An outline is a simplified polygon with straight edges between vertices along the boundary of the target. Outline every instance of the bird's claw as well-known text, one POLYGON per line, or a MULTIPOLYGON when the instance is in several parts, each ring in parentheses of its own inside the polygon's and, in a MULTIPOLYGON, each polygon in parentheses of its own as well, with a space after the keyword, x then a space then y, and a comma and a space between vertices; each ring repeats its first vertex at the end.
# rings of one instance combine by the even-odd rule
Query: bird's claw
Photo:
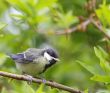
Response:
POLYGON ((26 75, 28 74, 24 75, 28 77, 28 82, 26 83, 31 84, 32 84, 32 78, 34 78, 30 75, 26 75))
POLYGON ((46 83, 46 79, 42 79, 42 82, 45 84, 46 83))

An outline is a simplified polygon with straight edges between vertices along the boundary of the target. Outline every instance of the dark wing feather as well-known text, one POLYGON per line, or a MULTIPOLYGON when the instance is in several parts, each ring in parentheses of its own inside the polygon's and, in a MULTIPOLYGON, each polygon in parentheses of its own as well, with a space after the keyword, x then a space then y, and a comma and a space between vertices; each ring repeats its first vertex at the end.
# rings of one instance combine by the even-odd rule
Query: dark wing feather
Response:
POLYGON ((40 56, 42 56, 42 54, 43 50, 38 49, 34 48, 29 48, 29 49, 22 53, 14 54, 8 55, 14 60, 16 61, 14 62, 24 63, 28 63, 33 62, 34 59, 40 56))
POLYGON ((24 54, 10 54, 9 56, 14 60, 23 59, 24 59, 24 54))
POLYGON ((10 57, 14 60, 16 61, 14 62, 24 63, 28 63, 33 62, 34 58, 30 57, 29 58, 23 55, 26 55, 22 53, 18 53, 20 54, 11 54, 10 57))

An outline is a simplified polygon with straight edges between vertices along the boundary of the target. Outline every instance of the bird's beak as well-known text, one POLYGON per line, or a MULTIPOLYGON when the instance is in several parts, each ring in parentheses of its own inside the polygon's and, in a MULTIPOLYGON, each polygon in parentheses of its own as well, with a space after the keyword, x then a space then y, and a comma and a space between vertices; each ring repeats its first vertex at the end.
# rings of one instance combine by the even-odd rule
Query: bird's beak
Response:
POLYGON ((52 59, 54 59, 56 61, 60 61, 60 59, 52 57, 52 59))

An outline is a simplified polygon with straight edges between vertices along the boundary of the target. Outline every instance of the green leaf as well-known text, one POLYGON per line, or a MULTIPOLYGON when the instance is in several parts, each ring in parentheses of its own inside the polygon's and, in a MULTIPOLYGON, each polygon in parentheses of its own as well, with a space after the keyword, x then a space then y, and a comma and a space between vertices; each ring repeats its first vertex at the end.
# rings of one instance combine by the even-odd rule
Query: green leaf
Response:
POLYGON ((68 11, 67 13, 64 13, 60 11, 57 11, 56 14, 58 16, 53 19, 57 22, 57 23, 59 27, 62 27, 65 28, 63 27, 68 28, 73 24, 78 23, 79 20, 78 19, 76 16, 73 16, 72 11, 68 11))
POLYGON ((46 93, 44 92, 43 92, 44 84, 42 83, 36 92, 37 93, 46 93))
POLYGON ((95 13, 96 11, 96 14, 102 23, 104 27, 107 27, 109 25, 110 27, 110 8, 109 10, 110 5, 106 5, 106 0, 103 0, 103 3, 99 9, 96 9, 95 13))
POLYGON ((100 65, 105 72, 106 74, 110 75, 110 64, 109 63, 104 61, 100 61, 100 65))
POLYGON ((34 89, 28 84, 25 82, 24 81, 23 88, 23 93, 35 93, 34 89), (24 91, 24 89, 25 89, 25 90, 24 91))
POLYGON ((109 57, 109 56, 101 47, 95 48, 97 47, 94 47, 95 53, 97 57, 98 57, 100 61, 100 65, 101 67, 105 72, 105 73, 109 75, 110 73, 110 65, 107 61, 107 60, 109 57))
POLYGON ((109 56, 102 48, 98 46, 99 47, 94 47, 94 50, 96 55, 100 60, 104 60, 109 58, 109 56))
POLYGON ((86 63, 87 62, 75 61, 77 62, 87 70, 92 74, 98 74, 97 69, 96 69, 92 66, 91 65, 86 63))
POLYGON ((10 16, 17 20, 22 20, 26 17, 21 14, 11 14, 10 16))
POLYGON ((10 4, 16 8, 24 13, 28 16, 31 16, 33 14, 30 7, 28 5, 26 0, 7 0, 9 4, 10 4))
POLYGON ((6 61, 7 57, 7 55, 3 53, 0 53, 0 65, 1 65, 6 61))
POLYGON ((54 88, 48 87, 48 90, 45 92, 50 93, 66 93, 64 92, 60 92, 62 91, 56 88, 54 88))
POLYGON ((85 91, 84 89, 84 93, 89 93, 87 88, 85 91))
POLYGON ((38 0, 38 2, 36 6, 36 9, 40 9, 39 10, 44 8, 47 7, 51 8, 54 4, 55 6, 55 3, 59 0, 38 0), (47 2, 48 2, 48 3, 47 4, 47 2))
POLYGON ((0 22, 0 30, 4 28, 7 24, 3 23, 0 22))
POLYGON ((92 80, 100 82, 109 83, 110 83, 110 76, 103 76, 99 75, 95 75, 90 79, 92 80))

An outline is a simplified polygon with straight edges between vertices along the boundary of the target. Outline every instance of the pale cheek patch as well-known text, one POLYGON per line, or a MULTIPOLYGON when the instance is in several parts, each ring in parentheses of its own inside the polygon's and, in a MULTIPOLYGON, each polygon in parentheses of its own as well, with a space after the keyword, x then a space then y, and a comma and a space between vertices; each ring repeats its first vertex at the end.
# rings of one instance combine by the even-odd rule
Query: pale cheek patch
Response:
POLYGON ((46 51, 44 54, 44 57, 48 60, 52 60, 52 58, 46 51))

